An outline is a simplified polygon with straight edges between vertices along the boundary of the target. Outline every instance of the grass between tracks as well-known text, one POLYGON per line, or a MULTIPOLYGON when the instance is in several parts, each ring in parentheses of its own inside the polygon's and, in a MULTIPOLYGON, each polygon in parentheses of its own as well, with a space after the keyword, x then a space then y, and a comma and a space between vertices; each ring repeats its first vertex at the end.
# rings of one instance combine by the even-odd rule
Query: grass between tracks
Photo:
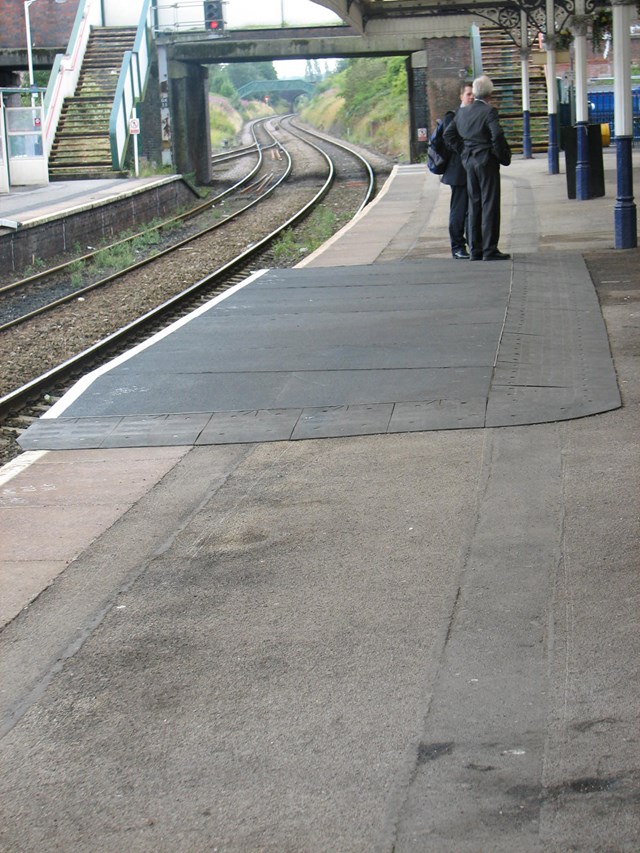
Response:
POLYGON ((289 266, 299 261, 305 256, 311 253, 330 238, 349 218, 347 215, 340 216, 325 206, 320 206, 299 227, 287 229, 279 240, 273 245, 272 252, 276 263, 283 266, 289 266))

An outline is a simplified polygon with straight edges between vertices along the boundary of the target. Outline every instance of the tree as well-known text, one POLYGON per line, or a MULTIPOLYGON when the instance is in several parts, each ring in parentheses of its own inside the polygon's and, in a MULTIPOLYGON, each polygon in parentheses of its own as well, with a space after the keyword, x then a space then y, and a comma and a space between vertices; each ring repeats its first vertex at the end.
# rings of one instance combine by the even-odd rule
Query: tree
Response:
POLYGON ((228 66, 222 65, 210 66, 209 75, 209 91, 213 93, 232 100, 237 97, 237 91, 229 77, 228 70, 228 66))
POLYGON ((229 78, 236 89, 240 89, 244 85, 251 82, 265 80, 277 80, 277 73, 272 62, 245 62, 243 63, 231 63, 226 66, 229 78))

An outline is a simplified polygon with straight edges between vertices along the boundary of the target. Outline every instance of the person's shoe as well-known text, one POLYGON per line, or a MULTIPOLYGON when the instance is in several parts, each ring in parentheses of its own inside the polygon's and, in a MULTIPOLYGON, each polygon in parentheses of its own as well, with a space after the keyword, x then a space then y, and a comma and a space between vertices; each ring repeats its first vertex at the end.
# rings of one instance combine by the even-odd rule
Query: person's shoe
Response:
POLYGON ((470 256, 470 260, 473 261, 479 261, 483 260, 483 258, 482 254, 476 254, 472 253, 470 256))
POLYGON ((454 251, 453 250, 452 255, 454 259, 469 259, 470 257, 469 253, 463 249, 458 249, 454 251))
POLYGON ((483 260, 488 261, 496 261, 507 260, 511 259, 511 254, 501 252, 497 250, 488 255, 484 255, 483 260))

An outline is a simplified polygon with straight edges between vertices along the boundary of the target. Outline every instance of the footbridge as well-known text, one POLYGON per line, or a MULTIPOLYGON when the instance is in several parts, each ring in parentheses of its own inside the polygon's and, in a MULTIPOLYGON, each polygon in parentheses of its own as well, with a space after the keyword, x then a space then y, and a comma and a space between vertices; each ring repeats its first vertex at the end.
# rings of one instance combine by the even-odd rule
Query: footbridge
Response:
POLYGON ((303 79, 284 79, 282 80, 261 80, 248 83, 238 89, 238 94, 241 99, 257 97, 282 99, 293 105, 296 99, 302 95, 311 96, 315 90, 315 84, 303 79))

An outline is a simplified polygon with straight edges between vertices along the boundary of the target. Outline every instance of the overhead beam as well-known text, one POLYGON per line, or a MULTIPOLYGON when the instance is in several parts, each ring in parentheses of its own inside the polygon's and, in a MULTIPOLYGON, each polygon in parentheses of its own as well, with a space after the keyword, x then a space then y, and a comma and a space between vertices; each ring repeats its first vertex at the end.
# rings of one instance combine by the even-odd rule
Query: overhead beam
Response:
POLYGON ((166 46, 170 58, 177 61, 206 64, 247 61, 267 61, 287 59, 310 59, 408 55, 424 49, 424 39, 468 35, 473 18, 444 16, 440 18, 405 19, 401 21, 389 21, 385 27, 378 21, 370 23, 366 37, 359 35, 350 27, 319 28, 230 31, 225 38, 211 38, 208 33, 158 33, 157 44, 166 46))

